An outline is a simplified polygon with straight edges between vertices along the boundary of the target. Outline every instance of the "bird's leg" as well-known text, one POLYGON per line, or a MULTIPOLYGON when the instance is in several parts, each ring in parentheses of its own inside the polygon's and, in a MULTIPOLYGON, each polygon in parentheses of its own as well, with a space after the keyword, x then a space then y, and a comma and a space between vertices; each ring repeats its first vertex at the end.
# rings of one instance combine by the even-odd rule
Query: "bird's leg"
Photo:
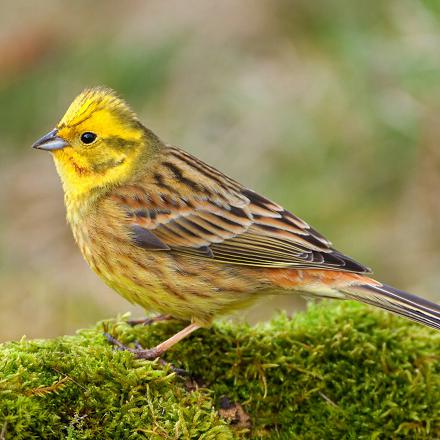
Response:
POLYGON ((128 320, 127 323, 132 326, 141 325, 147 326, 157 322, 172 320, 175 319, 170 315, 155 315, 157 316, 143 318, 133 319, 128 320))
POLYGON ((150 349, 135 348, 131 348, 124 345, 114 337, 107 333, 105 335, 108 341, 114 345, 118 347, 118 349, 128 351, 134 354, 136 358, 143 359, 152 360, 157 358, 163 355, 167 350, 180 341, 191 334, 191 333, 200 328, 200 325, 192 323, 168 339, 154 347, 150 349))

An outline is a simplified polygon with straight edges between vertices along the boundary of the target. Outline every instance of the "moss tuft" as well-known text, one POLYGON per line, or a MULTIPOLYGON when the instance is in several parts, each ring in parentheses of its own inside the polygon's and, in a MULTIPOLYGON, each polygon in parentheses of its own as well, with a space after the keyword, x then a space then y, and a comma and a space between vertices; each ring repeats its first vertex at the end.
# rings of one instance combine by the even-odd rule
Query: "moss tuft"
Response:
POLYGON ((77 335, 48 340, 10 342, 0 345, 0 432, 4 438, 131 439, 221 439, 244 438, 352 439, 407 438, 440 438, 440 333, 358 304, 334 302, 311 307, 291 320, 285 315, 278 316, 268 323, 254 327, 221 322, 208 329, 197 332, 166 355, 166 360, 191 372, 193 381, 177 376, 170 368, 159 363, 134 359, 130 353, 113 350, 102 335, 104 328, 127 345, 137 341, 147 348, 170 336, 180 327, 175 323, 160 323, 147 327, 129 327, 125 317, 97 324, 95 328, 78 331, 77 335), (220 417, 222 402, 230 408, 237 404, 239 417, 225 420, 220 417), (246 416, 251 417, 251 429, 246 416))

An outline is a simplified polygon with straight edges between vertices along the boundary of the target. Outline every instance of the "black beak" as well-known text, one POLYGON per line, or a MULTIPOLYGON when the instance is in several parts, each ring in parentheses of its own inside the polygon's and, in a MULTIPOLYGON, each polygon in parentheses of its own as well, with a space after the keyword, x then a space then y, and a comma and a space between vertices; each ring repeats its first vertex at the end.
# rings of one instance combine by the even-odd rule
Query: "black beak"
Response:
POLYGON ((44 150, 48 151, 52 151, 61 149, 67 146, 69 144, 65 140, 57 136, 58 130, 54 129, 41 138, 32 145, 32 148, 44 150))

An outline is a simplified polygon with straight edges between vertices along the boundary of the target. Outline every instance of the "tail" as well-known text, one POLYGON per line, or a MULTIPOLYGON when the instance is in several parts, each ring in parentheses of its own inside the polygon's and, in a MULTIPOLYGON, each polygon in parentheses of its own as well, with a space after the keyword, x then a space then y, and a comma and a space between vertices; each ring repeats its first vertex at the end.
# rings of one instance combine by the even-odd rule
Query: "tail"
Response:
POLYGON ((339 290, 348 298, 352 299, 378 307, 433 328, 440 330, 440 306, 434 303, 419 297, 384 284, 376 283, 378 284, 362 284, 345 286, 339 290))

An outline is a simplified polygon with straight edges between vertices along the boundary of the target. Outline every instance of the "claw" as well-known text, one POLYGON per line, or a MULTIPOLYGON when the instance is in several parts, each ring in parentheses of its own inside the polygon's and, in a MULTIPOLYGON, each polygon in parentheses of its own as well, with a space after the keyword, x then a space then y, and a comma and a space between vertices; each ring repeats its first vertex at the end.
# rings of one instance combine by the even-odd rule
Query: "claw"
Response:
POLYGON ((192 375, 187 370, 173 366, 173 365, 167 362, 161 358, 159 358, 159 361, 161 365, 165 366, 169 366, 170 369, 179 376, 184 377, 189 377, 192 375))
POLYGON ((109 343, 115 346, 119 349, 122 350, 130 350, 130 348, 124 345, 110 334, 106 332, 103 333, 109 343))
POLYGON ((104 335, 109 342, 113 345, 119 350, 124 351, 128 351, 134 354, 136 358, 140 359, 153 360, 159 357, 163 353, 156 348, 148 349, 143 349, 141 345, 136 341, 136 348, 131 348, 123 344, 118 340, 108 333, 105 332, 104 335))
POLYGON ((148 349, 144 349, 140 343, 136 341, 135 348, 130 348, 123 344, 110 334, 111 333, 104 332, 104 336, 105 336, 108 342, 116 347, 117 350, 128 351, 134 354, 137 359, 144 359, 151 360, 159 358, 160 364, 165 366, 168 365, 173 372, 180 376, 188 376, 191 374, 182 368, 178 368, 159 357, 159 350, 154 348, 148 349))
POLYGON ((135 344, 135 349, 140 350, 144 349, 143 348, 139 341, 135 341, 134 346, 135 344))
POLYGON ((131 348, 126 346, 119 341, 107 332, 104 333, 105 337, 111 344, 116 346, 118 350, 124 350, 133 353, 135 357, 139 359, 143 359, 152 360, 158 358, 171 347, 190 334, 201 327, 197 323, 192 323, 165 341, 161 343, 155 347, 148 349, 139 348, 139 344, 136 342, 136 348, 131 348))
POLYGON ((190 376, 189 372, 181 368, 175 367, 171 364, 160 358, 160 351, 155 348, 149 349, 145 349, 141 346, 139 342, 135 342, 135 348, 134 349, 126 346, 107 332, 103 332, 108 342, 115 346, 116 349, 122 351, 128 351, 134 354, 135 357, 139 359, 153 360, 158 358, 161 365, 165 366, 169 366, 171 370, 179 376, 183 377, 190 376))

